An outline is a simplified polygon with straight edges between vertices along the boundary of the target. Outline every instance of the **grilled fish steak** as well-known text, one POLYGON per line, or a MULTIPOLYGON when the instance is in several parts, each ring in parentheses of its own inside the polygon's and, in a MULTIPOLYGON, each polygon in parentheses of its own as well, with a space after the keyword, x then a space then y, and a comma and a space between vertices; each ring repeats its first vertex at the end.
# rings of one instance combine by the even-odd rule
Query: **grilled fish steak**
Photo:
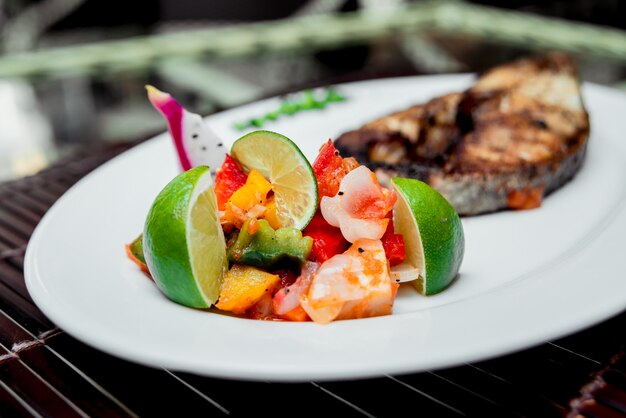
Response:
POLYGON ((426 182, 443 194, 461 215, 473 215, 507 209, 524 209, 538 206, 544 196, 560 187, 573 177, 583 163, 589 131, 589 118, 583 103, 576 67, 572 59, 565 54, 552 53, 520 60, 494 68, 479 77, 469 90, 448 94, 373 121, 356 130, 341 135, 334 143, 344 155, 352 155, 375 171, 383 184, 395 176, 416 178, 426 182))

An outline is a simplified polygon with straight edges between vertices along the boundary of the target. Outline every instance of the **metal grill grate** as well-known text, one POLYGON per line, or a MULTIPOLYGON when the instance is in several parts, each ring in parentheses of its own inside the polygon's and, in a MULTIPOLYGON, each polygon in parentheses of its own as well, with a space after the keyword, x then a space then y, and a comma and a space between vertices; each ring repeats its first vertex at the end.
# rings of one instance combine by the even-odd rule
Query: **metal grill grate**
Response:
POLYGON ((458 367, 415 374, 340 382, 314 382, 298 384, 253 383, 209 378, 141 366, 110 356, 83 344, 55 327, 35 306, 24 285, 23 266, 26 246, 35 226, 49 207, 73 184, 94 168, 127 149, 131 145, 114 145, 95 149, 74 156, 32 177, 0 185, 0 416, 186 416, 201 411, 212 416, 228 415, 247 416, 269 410, 273 416, 318 415, 331 412, 339 416, 395 416, 414 415, 444 417, 451 416, 546 417, 573 416, 600 417, 626 416, 626 360, 623 349, 626 342, 626 314, 622 314, 583 332, 508 356, 458 367))

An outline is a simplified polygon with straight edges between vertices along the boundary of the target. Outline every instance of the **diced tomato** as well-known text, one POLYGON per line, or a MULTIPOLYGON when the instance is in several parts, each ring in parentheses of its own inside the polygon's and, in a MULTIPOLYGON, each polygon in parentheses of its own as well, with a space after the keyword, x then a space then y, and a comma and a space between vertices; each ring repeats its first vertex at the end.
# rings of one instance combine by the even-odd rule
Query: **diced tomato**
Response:
POLYGON ((343 252, 348 247, 349 243, 342 237, 340 230, 335 228, 335 230, 325 229, 310 231, 304 234, 313 238, 313 244, 311 254, 309 258, 310 260, 322 263, 335 255, 343 252))
POLYGON ((403 238, 401 234, 389 234, 383 236, 381 240, 385 251, 386 256, 389 261, 391 266, 394 266, 400 264, 404 261, 406 257, 404 243, 403 238))
POLYGON ((298 322, 310 321, 310 319, 308 315, 300 305, 292 310, 282 315, 279 315, 280 318, 291 321, 298 322))
POLYGON ((270 293, 266 294, 255 304, 252 307, 245 311, 245 316, 251 319, 262 320, 271 320, 275 318, 272 311, 272 298, 270 293))
POLYGON ((389 261, 391 266, 394 266, 402 263, 406 258, 405 248, 402 234, 394 233, 393 219, 390 219, 387 229, 381 240, 386 256, 389 261))
POLYGON ((343 158, 339 154, 338 150, 334 146, 330 138, 327 143, 322 146, 318 155, 314 162, 312 167, 318 183, 318 189, 319 197, 327 196, 332 197, 336 195, 339 190, 340 183, 346 172, 343 162, 343 158))
POLYGON ((513 190, 508 193, 507 199, 508 207, 514 210, 525 210, 537 208, 541 206, 544 187, 539 185, 539 187, 533 188, 528 187, 517 190, 513 190))
POLYGON ((318 209, 314 216, 309 223, 305 229, 305 231, 323 228, 332 228, 332 226, 326 221, 322 215, 320 210, 318 209))
POLYGON ((140 260, 134 255, 133 254, 131 250, 131 244, 127 244, 125 247, 127 257, 131 260, 151 279, 152 279, 152 277, 148 269, 147 265, 140 260))
POLYGON ((235 159, 227 154, 224 162, 221 168, 217 171, 214 190, 217 197, 218 207, 219 210, 224 210, 227 202, 233 194, 245 184, 248 176, 241 168, 235 159))
POLYGON ((280 284, 279 288, 283 288, 292 285, 296 280, 298 276, 298 275, 291 270, 285 269, 281 269, 279 270, 273 271, 272 274, 275 274, 279 276, 280 280, 280 284))
POLYGON ((319 210, 302 234, 313 238, 313 244, 311 253, 309 259, 318 263, 322 263, 335 255, 343 252, 348 248, 349 244, 342 235, 341 230, 328 224, 324 219, 319 210))

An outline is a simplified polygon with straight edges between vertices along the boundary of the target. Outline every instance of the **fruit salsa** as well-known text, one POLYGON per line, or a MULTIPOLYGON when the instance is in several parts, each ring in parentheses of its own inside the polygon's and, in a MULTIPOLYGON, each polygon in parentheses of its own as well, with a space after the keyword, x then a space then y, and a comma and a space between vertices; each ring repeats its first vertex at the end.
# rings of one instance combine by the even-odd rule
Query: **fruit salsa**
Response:
POLYGON ((227 154, 221 141, 197 115, 188 112, 169 95, 148 86, 149 99, 165 117, 183 170, 157 196, 149 211, 142 234, 126 247, 128 256, 150 276, 161 291, 173 301, 194 308, 212 308, 253 319, 317 322, 324 325, 334 320, 364 318, 391 314, 400 282, 411 282, 417 291, 427 296, 446 289, 457 275, 464 253, 463 229, 458 215, 438 192, 418 180, 392 179, 393 190, 380 185, 374 173, 353 158, 341 156, 330 139, 322 145, 312 165, 293 141, 275 132, 255 131, 238 138, 227 154))

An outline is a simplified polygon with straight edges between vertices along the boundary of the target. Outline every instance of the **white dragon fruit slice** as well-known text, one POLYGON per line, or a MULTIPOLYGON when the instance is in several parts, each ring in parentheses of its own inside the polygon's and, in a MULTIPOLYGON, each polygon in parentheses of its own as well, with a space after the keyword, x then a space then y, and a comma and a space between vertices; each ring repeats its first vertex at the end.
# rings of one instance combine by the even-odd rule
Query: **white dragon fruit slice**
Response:
POLYGON ((183 171, 201 165, 209 166, 214 177, 216 169, 222 165, 226 154, 222 141, 203 120, 201 116, 186 110, 169 94, 161 91, 152 86, 146 86, 149 100, 153 105, 167 120, 170 133, 177 151, 180 163, 183 171))

